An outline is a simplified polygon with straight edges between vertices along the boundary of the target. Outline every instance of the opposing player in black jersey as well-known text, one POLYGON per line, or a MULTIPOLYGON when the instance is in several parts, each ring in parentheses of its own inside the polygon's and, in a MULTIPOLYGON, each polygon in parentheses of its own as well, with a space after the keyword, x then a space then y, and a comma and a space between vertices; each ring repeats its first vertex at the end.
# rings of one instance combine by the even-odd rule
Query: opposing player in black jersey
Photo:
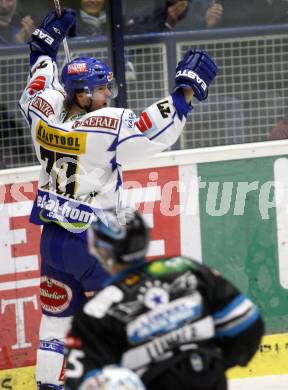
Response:
POLYGON ((112 275, 105 288, 85 304, 74 318, 71 331, 67 339, 68 354, 67 389, 77 389, 81 382, 96 368, 101 368, 110 364, 120 364, 138 373, 148 390, 227 390, 226 369, 238 365, 245 366, 256 352, 263 333, 263 323, 258 308, 240 291, 216 272, 204 265, 184 257, 176 257, 147 262, 145 256, 149 240, 149 232, 141 215, 137 212, 130 209, 105 211, 107 225, 99 220, 93 223, 89 231, 89 241, 90 251, 96 255, 106 270, 112 275))

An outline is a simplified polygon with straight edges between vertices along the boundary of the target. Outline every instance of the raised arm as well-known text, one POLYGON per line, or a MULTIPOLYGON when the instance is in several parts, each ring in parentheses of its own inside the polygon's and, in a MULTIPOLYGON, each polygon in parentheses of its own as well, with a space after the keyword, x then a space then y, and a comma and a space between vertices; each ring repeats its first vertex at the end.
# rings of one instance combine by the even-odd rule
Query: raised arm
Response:
POLYGON ((186 122, 186 117, 193 107, 191 103, 193 96, 200 101, 205 100, 208 96, 208 88, 215 78, 217 71, 217 66, 207 53, 202 50, 188 50, 181 61, 177 64, 175 79, 175 87, 172 93, 167 97, 153 104, 141 113, 139 120, 136 119, 132 112, 128 110, 124 111, 121 129, 119 133, 117 149, 117 159, 118 163, 130 163, 140 159, 145 159, 156 153, 166 149, 175 143, 182 131, 186 122))
POLYGON ((76 13, 72 10, 67 9, 62 12, 61 18, 58 18, 55 12, 50 12, 43 20, 38 28, 33 32, 29 42, 30 50, 30 69, 27 84, 20 99, 19 105, 27 121, 29 115, 28 110, 31 100, 39 93, 48 88, 59 91, 59 92, 63 93, 63 89, 60 84, 58 78, 58 72, 56 64, 56 59, 60 44, 66 36, 74 36, 75 34, 76 13))

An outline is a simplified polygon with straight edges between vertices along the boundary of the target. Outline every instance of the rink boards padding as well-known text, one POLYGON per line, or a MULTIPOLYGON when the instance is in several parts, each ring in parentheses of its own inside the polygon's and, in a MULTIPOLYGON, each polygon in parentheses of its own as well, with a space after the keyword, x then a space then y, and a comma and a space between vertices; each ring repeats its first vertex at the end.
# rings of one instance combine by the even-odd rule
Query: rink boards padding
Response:
MULTIPOLYGON (((151 258, 181 254, 188 255, 218 270, 235 284, 259 305, 265 320, 267 334, 274 334, 273 341, 263 346, 250 371, 235 371, 235 375, 267 375, 279 369, 281 373, 287 373, 287 344, 285 340, 288 330, 287 300, 288 296, 288 213, 288 167, 287 142, 273 143, 274 147, 259 144, 226 148, 214 148, 208 151, 166 153, 139 166, 130 167, 124 174, 125 184, 124 199, 131 205, 140 209, 152 228, 152 239, 149 252, 151 258)), ((1 377, 8 382, 0 385, 9 389, 9 375, 16 381, 30 380, 34 366, 37 346, 37 331, 40 319, 40 308, 38 295, 40 258, 39 249, 40 227, 29 223, 29 215, 37 184, 39 167, 0 172, 0 328, 1 332, 0 351, 0 363, 1 377)))
MULTIPOLYGON (((247 367, 238 367, 228 372, 228 379, 243 378, 249 378, 260 376, 287 374, 288 348, 288 334, 281 334, 279 335, 270 335, 263 338, 259 351, 247 367)), ((33 366, 21 368, 6 370, 0 372, 0 389, 23 390, 36 390, 35 379, 35 367, 33 366)))

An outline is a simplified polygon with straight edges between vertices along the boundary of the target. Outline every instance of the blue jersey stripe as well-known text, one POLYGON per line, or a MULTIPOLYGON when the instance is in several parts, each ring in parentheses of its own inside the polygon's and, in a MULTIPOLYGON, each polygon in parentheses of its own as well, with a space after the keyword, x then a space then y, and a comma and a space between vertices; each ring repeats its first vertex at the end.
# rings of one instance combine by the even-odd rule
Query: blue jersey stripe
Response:
POLYGON ((152 140, 159 136, 160 135, 170 127, 174 124, 174 121, 171 122, 165 127, 152 137, 149 139, 152 140))
POLYGON ((119 145, 128 140, 129 139, 139 137, 143 137, 141 138, 145 137, 144 135, 140 134, 134 134, 132 135, 127 137, 118 142, 118 146, 119 145))
POLYGON ((214 320, 220 319, 225 317, 226 316, 234 309, 247 299, 245 295, 244 294, 240 294, 235 298, 227 305, 222 309, 214 313, 213 316, 214 320))
POLYGON ((246 329, 252 324, 259 318, 259 311, 257 308, 254 312, 253 310, 253 314, 244 321, 239 324, 238 324, 233 327, 228 328, 230 329, 220 330, 216 330, 216 337, 222 338, 220 337, 232 337, 240 333, 246 329))

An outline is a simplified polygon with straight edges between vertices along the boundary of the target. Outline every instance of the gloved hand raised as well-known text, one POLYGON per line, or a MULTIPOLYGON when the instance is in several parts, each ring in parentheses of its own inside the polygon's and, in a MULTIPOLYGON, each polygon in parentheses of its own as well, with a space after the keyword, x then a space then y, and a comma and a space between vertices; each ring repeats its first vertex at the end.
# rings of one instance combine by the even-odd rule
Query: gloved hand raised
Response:
POLYGON ((217 73, 217 66, 215 63, 206 52, 200 49, 195 50, 188 50, 185 54, 183 58, 178 64, 176 68, 176 72, 175 79, 176 85, 175 90, 176 90, 182 87, 188 87, 192 88, 196 97, 200 101, 205 100, 208 95, 208 88, 209 86, 215 78, 217 73))
POLYGON ((71 37, 76 36, 76 11, 71 9, 63 9, 60 17, 58 17, 55 11, 51 11, 44 19, 40 25, 40 27, 33 32, 31 38, 29 42, 31 50, 31 52, 45 54, 49 56, 55 60, 57 55, 58 50, 61 43, 66 36, 71 37))

